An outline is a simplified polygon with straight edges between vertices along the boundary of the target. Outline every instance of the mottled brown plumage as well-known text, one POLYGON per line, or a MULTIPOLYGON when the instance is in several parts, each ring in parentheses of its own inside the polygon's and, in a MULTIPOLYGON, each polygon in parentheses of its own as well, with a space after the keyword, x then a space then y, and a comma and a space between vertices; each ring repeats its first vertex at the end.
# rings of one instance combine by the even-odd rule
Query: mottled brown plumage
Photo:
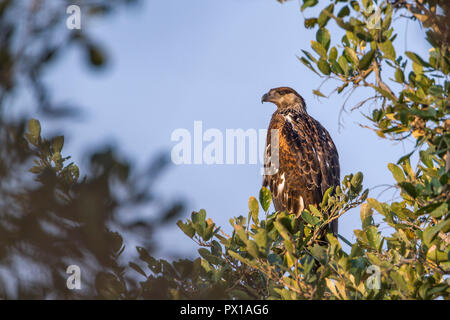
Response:
MULTIPOLYGON (((272 89, 262 97, 262 102, 271 102, 277 105, 277 109, 274 113, 269 125, 266 144, 266 156, 270 157, 274 149, 270 147, 272 130, 278 130, 279 148, 279 169, 274 175, 264 175, 263 186, 269 187, 271 191, 274 205, 277 211, 285 211, 299 216, 304 208, 308 208, 310 204, 317 206, 322 200, 324 192, 330 187, 339 185, 340 179, 340 172, 338 154, 337 150, 327 130, 316 120, 307 114, 304 99, 293 89, 286 87, 272 89)), ((337 235, 338 227, 338 222, 336 218, 331 224, 332 231, 337 235)))

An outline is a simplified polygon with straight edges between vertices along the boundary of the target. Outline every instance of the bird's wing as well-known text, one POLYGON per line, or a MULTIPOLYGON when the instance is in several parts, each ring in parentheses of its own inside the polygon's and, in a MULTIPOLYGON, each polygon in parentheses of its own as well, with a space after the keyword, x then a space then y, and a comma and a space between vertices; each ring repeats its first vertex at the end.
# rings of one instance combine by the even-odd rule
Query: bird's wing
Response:
POLYGON ((318 158, 320 166, 320 170, 322 175, 321 188, 323 194, 329 187, 334 187, 340 184, 340 173, 339 158, 337 150, 335 145, 328 131, 316 120, 312 119, 316 123, 313 127, 314 132, 314 136, 316 139, 316 143, 315 143, 318 154, 318 158))
MULTIPOLYGON (((340 183, 340 170, 338 153, 335 145, 328 131, 316 120, 311 118, 316 123, 312 127, 314 131, 313 135, 316 139, 316 143, 315 143, 317 151, 321 174, 321 198, 326 190, 332 187, 337 187, 340 183)), ((338 234, 338 220, 336 219, 331 222, 331 228, 334 234, 338 234)))

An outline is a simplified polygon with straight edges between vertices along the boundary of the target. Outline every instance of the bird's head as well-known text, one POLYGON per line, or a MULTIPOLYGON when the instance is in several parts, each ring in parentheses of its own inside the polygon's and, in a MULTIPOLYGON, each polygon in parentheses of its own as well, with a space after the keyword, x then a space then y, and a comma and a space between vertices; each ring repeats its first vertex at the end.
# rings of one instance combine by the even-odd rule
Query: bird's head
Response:
POLYGON ((296 107, 303 111, 306 111, 306 105, 304 100, 296 91, 291 88, 287 87, 280 87, 271 89, 268 93, 264 94, 261 100, 262 103, 266 102, 270 102, 275 104, 279 108, 287 108, 296 107))

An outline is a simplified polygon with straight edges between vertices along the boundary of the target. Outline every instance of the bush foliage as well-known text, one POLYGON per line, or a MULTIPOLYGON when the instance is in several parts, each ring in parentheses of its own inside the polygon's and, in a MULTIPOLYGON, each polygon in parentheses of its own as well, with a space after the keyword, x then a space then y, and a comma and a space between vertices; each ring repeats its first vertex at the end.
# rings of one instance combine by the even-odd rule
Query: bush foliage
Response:
MULTIPOLYGON (((450 247, 449 180, 450 155, 449 82, 450 65, 449 50, 450 29, 449 25, 450 5, 445 1, 400 1, 386 2, 334 0, 316 16, 305 19, 305 28, 317 28, 316 39, 310 41, 313 52, 305 50, 299 60, 318 76, 336 80, 337 86, 333 92, 340 94, 353 91, 361 87, 371 89, 374 94, 354 107, 361 108, 371 100, 375 106, 365 117, 372 123, 371 128, 380 138, 395 140, 409 139, 415 141, 414 150, 387 166, 395 179, 401 200, 387 203, 367 196, 367 191, 362 192, 362 173, 346 176, 332 197, 328 191, 319 207, 311 207, 303 212, 301 223, 294 217, 283 212, 267 213, 270 202, 270 191, 262 188, 258 202, 254 197, 250 197, 248 217, 237 217, 230 220, 233 230, 232 235, 225 235, 203 211, 193 212, 190 220, 177 222, 185 234, 198 242, 200 258, 194 261, 178 261, 169 266, 166 262, 153 260, 140 248, 141 258, 152 271, 150 275, 139 269, 146 279, 142 284, 143 293, 152 292, 152 282, 161 281, 167 287, 165 298, 219 297, 229 299, 426 299, 449 298, 450 247), (397 53, 394 45, 397 37, 392 21, 395 16, 402 16, 422 24, 430 47, 428 58, 409 51, 401 55, 397 53), (339 237, 352 247, 349 253, 342 250, 339 240, 330 233, 326 235, 327 242, 321 242, 318 236, 330 220, 338 217, 359 204, 361 209, 361 228, 353 231, 357 240, 353 244, 339 237), (391 232, 385 237, 372 217, 379 214, 391 232), (334 33, 332 39, 327 27, 333 21, 342 34, 334 33), (420 162, 413 168, 410 157, 417 152, 420 162), (264 219, 259 213, 260 205, 265 213, 264 219)), ((304 0, 301 10, 316 6, 318 0, 304 0)), ((312 93, 321 97, 326 96, 318 89, 312 93)))
MULTIPOLYGON (((318 207, 311 206, 302 212, 300 220, 283 212, 269 212, 271 197, 269 190, 262 188, 258 197, 249 198, 247 215, 231 218, 232 233, 228 235, 207 216, 204 210, 192 213, 189 220, 177 222, 179 228, 198 245, 199 258, 194 260, 182 259, 171 262, 153 257, 150 244, 137 247, 138 261, 129 261, 128 266, 139 279, 139 283, 124 275, 127 267, 119 261, 125 242, 118 231, 148 230, 150 224, 142 221, 128 227, 117 218, 116 210, 148 202, 155 198, 148 191, 148 186, 133 177, 129 165, 109 149, 91 156, 88 177, 80 178, 79 168, 62 155, 64 139, 61 135, 47 140, 41 136, 41 123, 33 118, 27 123, 11 124, 1 118, 0 170, 1 180, 0 262, 13 274, 17 255, 49 267, 50 279, 46 283, 20 284, 17 297, 99 298, 114 299, 439 299, 449 299, 450 246, 449 191, 448 185, 450 164, 449 73, 450 5, 444 0, 401 1, 337 0, 318 10, 318 16, 305 18, 305 27, 317 29, 315 38, 299 57, 300 62, 320 77, 333 80, 336 85, 332 93, 349 94, 362 87, 372 94, 353 108, 365 108, 370 127, 380 138, 397 141, 408 139, 415 144, 409 153, 387 165, 395 180, 400 199, 384 203, 370 196, 364 187, 362 172, 346 176, 335 190, 329 189, 318 207), (399 54, 395 45, 397 37, 393 23, 398 16, 421 24, 430 47, 428 58, 409 51, 399 54), (65 267, 70 259, 84 260, 95 284, 82 294, 68 293, 65 289, 65 267), (326 232, 329 222, 360 206, 361 228, 354 231, 355 243, 326 232), (18 188, 16 176, 29 162, 30 157, 35 160, 30 170, 36 179, 37 187, 18 188), (375 222, 374 215, 381 217, 389 235, 381 232, 381 224, 375 222), (338 27, 332 38, 328 28, 332 22, 338 27), (341 241, 350 246, 349 253, 341 248, 341 241), (417 156, 419 162, 413 166, 412 159, 417 156), (121 197, 114 191, 121 187, 121 197)), ((13 73, 12 62, 19 64, 24 61, 24 76, 33 79, 36 92, 45 91, 39 83, 39 71, 53 55, 34 55, 35 59, 22 60, 6 49, 12 49, 11 40, 5 37, 0 58, 2 98, 11 94, 18 77, 13 73)), ((162 220, 168 222, 180 212, 182 206, 176 203, 163 213, 162 220)), ((320 3, 316 0, 304 0, 300 9, 306 12, 320 3)), ((48 111, 48 97, 43 93, 37 105, 48 111)), ((76 43, 86 41, 86 34, 69 38, 76 43)), ((149 176, 155 175, 163 165, 158 161, 149 176)), ((12 2, 6 1, 0 15, 5 15, 12 2)), ((319 97, 327 97, 319 88, 312 92, 319 97)), ((9 26, 14 19, 3 18, 2 25, 9 26)), ((2 289, 0 297, 9 298, 9 294, 2 289)))

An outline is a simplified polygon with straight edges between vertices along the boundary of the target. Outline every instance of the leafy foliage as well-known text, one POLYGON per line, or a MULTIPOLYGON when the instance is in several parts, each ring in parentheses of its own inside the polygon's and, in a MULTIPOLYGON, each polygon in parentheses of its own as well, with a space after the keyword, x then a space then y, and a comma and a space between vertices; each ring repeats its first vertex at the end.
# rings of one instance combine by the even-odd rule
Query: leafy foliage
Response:
MULTIPOLYGON (((0 0, 0 125, 0 299, 56 299, 133 298, 136 287, 135 277, 127 275, 120 259, 125 259, 123 237, 141 243, 151 252, 156 244, 153 236, 155 229, 173 221, 183 210, 183 202, 174 200, 169 202, 158 200, 155 181, 169 162, 165 155, 158 156, 141 171, 133 167, 127 156, 108 146, 97 146, 96 150, 87 153, 84 173, 64 152, 64 136, 45 137, 41 123, 35 119, 28 120, 28 114, 16 119, 12 113, 19 114, 24 111, 14 109, 26 101, 28 109, 40 118, 65 121, 64 127, 71 124, 77 109, 55 103, 43 80, 44 72, 71 47, 76 47, 86 54, 86 63, 95 70, 107 64, 106 54, 96 40, 88 33, 89 29, 71 30, 65 29, 66 9, 71 1, 45 2, 0 0), (81 290, 69 290, 66 284, 69 275, 66 271, 69 265, 77 265, 81 270, 81 290), (143 216, 142 207, 153 205, 152 219, 143 216)), ((86 16, 105 14, 133 0, 113 0, 80 4, 86 16)))
MULTIPOLYGON (((367 196, 367 189, 362 193, 362 173, 345 177, 345 184, 338 188, 334 194, 327 192, 319 209, 314 207, 304 211, 301 223, 295 216, 280 212, 269 214, 263 220, 259 215, 258 201, 253 197, 249 198, 249 218, 240 216, 229 220, 234 229, 231 237, 220 230, 211 219, 206 219, 206 211, 193 212, 190 219, 185 222, 178 221, 179 228, 201 247, 198 251, 201 257, 193 262, 185 260, 174 262, 170 267, 165 260, 158 261, 150 257, 143 248, 138 248, 141 261, 146 263, 150 271, 145 280, 141 283, 144 297, 153 296, 157 294, 150 284, 159 281, 165 282, 167 289, 165 293, 158 292, 165 298, 198 298, 211 297, 231 299, 314 299, 331 295, 327 287, 328 279, 334 278, 338 279, 343 275, 357 274, 357 285, 361 286, 364 279, 364 266, 369 263, 366 258, 359 268, 350 270, 349 266, 354 259, 363 257, 351 257, 342 250, 337 239, 331 234, 327 234, 324 242, 323 233, 330 222, 361 203, 367 196)), ((270 204, 270 190, 263 188, 260 194, 260 205, 264 212, 270 204)), ((356 243, 354 248, 359 248, 359 253, 364 250, 356 243)), ((361 296, 370 294, 362 291, 361 296)))
MULTIPOLYGON (((194 212, 190 220, 178 223, 179 227, 200 246, 200 258, 194 262, 196 271, 189 274, 189 291, 182 287, 163 269, 147 278, 145 284, 158 278, 167 283, 166 298, 183 298, 207 296, 212 289, 216 296, 230 299, 448 299, 450 295, 448 276, 450 272, 450 232, 449 195, 450 144, 449 95, 450 88, 449 29, 450 4, 445 1, 408 1, 376 2, 371 0, 355 1, 334 1, 320 11, 319 16, 305 19, 305 28, 317 28, 316 38, 310 42, 313 53, 305 50, 299 60, 314 73, 337 82, 336 92, 340 94, 363 87, 372 89, 374 95, 354 106, 361 109, 370 100, 376 105, 366 117, 372 124, 370 128, 381 138, 394 140, 413 139, 415 146, 412 151, 388 166, 396 182, 395 188, 400 192, 401 200, 388 203, 367 197, 367 191, 362 192, 362 173, 346 177, 334 195, 327 193, 318 209, 312 206, 303 212, 300 220, 283 212, 274 212, 261 220, 255 197, 250 197, 248 218, 240 216, 230 220, 234 231, 230 237, 206 217, 205 211, 194 212), (411 51, 400 54, 394 46, 397 37, 392 21, 397 16, 421 22, 431 47, 427 59, 411 51), (354 230, 356 244, 339 237, 352 247, 350 253, 343 251, 339 242, 331 233, 322 233, 327 222, 359 204, 361 208, 361 229, 354 230), (389 236, 382 235, 380 224, 375 224, 373 216, 379 214, 391 232, 389 236), (332 39, 326 25, 334 21, 343 34, 339 37, 335 32, 332 39), (416 168, 411 165, 411 156, 417 152, 420 160, 416 168), (392 75, 388 83, 383 80, 389 71, 392 75)), ((267 189, 262 189, 259 198, 262 209, 267 212, 270 195, 267 189)), ((301 10, 318 5, 318 1, 304 0, 301 10)), ((321 97, 327 96, 318 89, 312 92, 321 97)))
MULTIPOLYGON (((317 66, 322 74, 343 83, 336 89, 339 94, 350 84, 354 90, 360 87, 373 88, 375 95, 357 104, 358 109, 371 100, 380 102, 367 117, 373 125, 372 129, 383 139, 402 140, 411 137, 416 141, 414 150, 398 160, 396 164, 390 163, 388 167, 396 181, 402 199, 398 202, 382 203, 370 198, 361 208, 363 216, 372 216, 372 210, 383 216, 384 221, 395 231, 390 237, 380 238, 386 243, 378 250, 383 255, 366 254, 372 264, 379 266, 383 275, 390 275, 382 284, 395 289, 391 292, 400 298, 434 298, 449 295, 448 283, 443 280, 450 270, 449 211, 449 192, 448 183, 450 162, 449 107, 450 72, 448 25, 450 6, 446 1, 424 1, 409 3, 399 1, 378 3, 377 13, 368 10, 376 4, 371 1, 363 1, 359 4, 354 1, 339 1, 341 15, 334 16, 332 4, 320 13, 329 17, 345 32, 339 44, 344 48, 340 56, 335 51, 325 55, 326 48, 318 43, 311 47, 319 53, 322 60, 331 65, 330 72, 323 72, 323 67, 317 66), (412 20, 419 20, 426 31, 426 38, 431 47, 428 58, 424 59, 414 52, 406 51, 403 56, 396 53, 393 44, 396 38, 392 21, 394 13, 403 14, 408 13, 412 20), (383 82, 381 68, 389 68, 392 72, 391 84, 383 82), (410 157, 419 150, 420 160, 416 168, 411 167, 410 157), (402 87, 397 92, 390 87, 396 82, 402 87), (376 18, 375 24, 371 23, 371 18, 376 18)), ((379 237, 374 237, 378 231, 378 226, 369 225, 369 229, 355 230, 358 240, 365 245, 378 242, 379 237)), ((322 39, 327 23, 318 23, 317 38, 322 39)), ((305 51, 304 61, 313 57, 305 51)))
MULTIPOLYGON (((63 155, 64 137, 58 136, 48 140, 42 137, 40 121, 30 119, 25 134, 14 135, 16 127, 2 128, 9 138, 1 149, 2 165, 11 164, 7 171, 2 171, 0 215, 0 262, 10 271, 10 276, 0 277, 1 288, 14 284, 18 287, 16 293, 21 298, 49 297, 66 298, 131 298, 135 296, 135 283, 132 277, 127 277, 119 259, 125 248, 121 233, 144 244, 151 251, 154 245, 151 239, 153 229, 169 222, 183 211, 183 206, 180 202, 159 206, 157 216, 153 219, 144 218, 135 211, 138 206, 151 203, 155 197, 148 183, 160 172, 167 162, 164 158, 157 158, 147 172, 137 172, 112 149, 98 150, 91 155, 86 169, 89 174, 81 179, 79 167, 63 155), (68 290, 66 284, 68 265, 78 265, 82 271, 82 291, 68 290), (29 170, 35 178, 32 182, 24 179, 23 174, 14 175, 30 165, 30 159, 33 164, 29 170), (40 274, 33 280, 22 282, 21 273, 29 271, 40 274), (127 213, 134 212, 133 216, 124 221, 122 211, 126 209, 127 213), (15 183, 15 188, 8 187, 8 183, 15 183)), ((13 297, 14 292, 6 291, 1 292, 2 297, 13 297)))
MULTIPOLYGON (((317 75, 336 81, 335 93, 344 94, 362 87, 371 89, 374 95, 354 106, 360 109, 372 100, 376 105, 366 115, 371 128, 380 138, 395 140, 412 139, 416 144, 411 152, 387 165, 395 180, 400 199, 387 203, 368 197, 368 191, 363 189, 363 173, 349 174, 335 190, 329 189, 318 207, 311 206, 303 211, 300 218, 281 212, 269 213, 271 198, 270 191, 263 187, 257 197, 249 197, 248 215, 231 218, 232 234, 228 235, 209 218, 204 210, 192 213, 190 219, 177 222, 178 227, 200 246, 196 260, 181 259, 172 262, 152 257, 151 231, 155 226, 171 221, 182 209, 180 202, 167 207, 155 221, 137 220, 128 225, 119 219, 119 211, 154 200, 148 184, 164 166, 164 158, 156 160, 144 174, 134 172, 129 163, 109 148, 91 154, 86 176, 81 178, 80 169, 65 156, 63 135, 47 139, 42 136, 40 121, 35 120, 12 122, 0 117, 0 262, 9 275, 0 274, 0 298, 32 298, 183 299, 448 299, 450 291, 448 276, 450 271, 449 204, 450 135, 449 104, 449 6, 447 2, 434 0, 377 2, 370 0, 332 1, 314 17, 305 18, 305 28, 317 28, 310 50, 302 50, 300 61, 317 75), (400 53, 395 45, 397 36, 392 22, 397 17, 405 16, 422 24, 431 47, 427 58, 410 51, 400 53), (340 235, 336 238, 327 228, 328 223, 356 207, 360 207, 361 228, 354 231, 356 242, 351 243, 340 235), (65 286, 65 267, 75 261, 91 276, 83 293, 69 292, 65 286), (119 259, 124 249, 123 237, 117 231, 126 235, 129 231, 145 242, 136 249, 140 260, 127 263, 135 272, 135 277, 126 277, 126 266, 119 259), (24 262, 28 266, 46 269, 43 279, 24 283, 19 274, 24 262), (13 295, 5 289, 10 279, 18 279, 16 291, 13 295), (342 34, 330 33, 326 26, 334 22, 342 34), (413 154, 418 154, 419 162, 414 168, 410 161, 413 154), (343 251, 340 240, 351 247, 349 252, 343 251), (384 225, 389 227, 388 237, 380 231, 384 225), (375 214, 383 219, 383 225, 375 222, 375 214), (34 181, 24 174, 28 167, 34 181), (136 276, 143 280, 136 284, 136 276)), ((39 52, 27 53, 15 37, 16 27, 13 10, 21 2, 3 1, 0 6, 0 25, 5 32, 0 38, 0 101, 2 108, 17 88, 24 88, 21 79, 28 79, 37 97, 36 105, 44 114, 58 116, 67 112, 59 112, 52 106, 40 73, 69 42, 84 48, 89 61, 95 68, 107 61, 98 47, 87 34, 57 36, 63 42, 56 44, 42 39, 54 39, 45 32, 57 25, 59 15, 33 27, 35 40, 45 44, 39 52)), ((121 2, 99 2, 92 12, 104 12, 121 2)), ((319 5, 318 0, 304 0, 301 7, 303 12, 319 5)), ((312 92, 321 97, 327 97, 318 88, 312 92)))

